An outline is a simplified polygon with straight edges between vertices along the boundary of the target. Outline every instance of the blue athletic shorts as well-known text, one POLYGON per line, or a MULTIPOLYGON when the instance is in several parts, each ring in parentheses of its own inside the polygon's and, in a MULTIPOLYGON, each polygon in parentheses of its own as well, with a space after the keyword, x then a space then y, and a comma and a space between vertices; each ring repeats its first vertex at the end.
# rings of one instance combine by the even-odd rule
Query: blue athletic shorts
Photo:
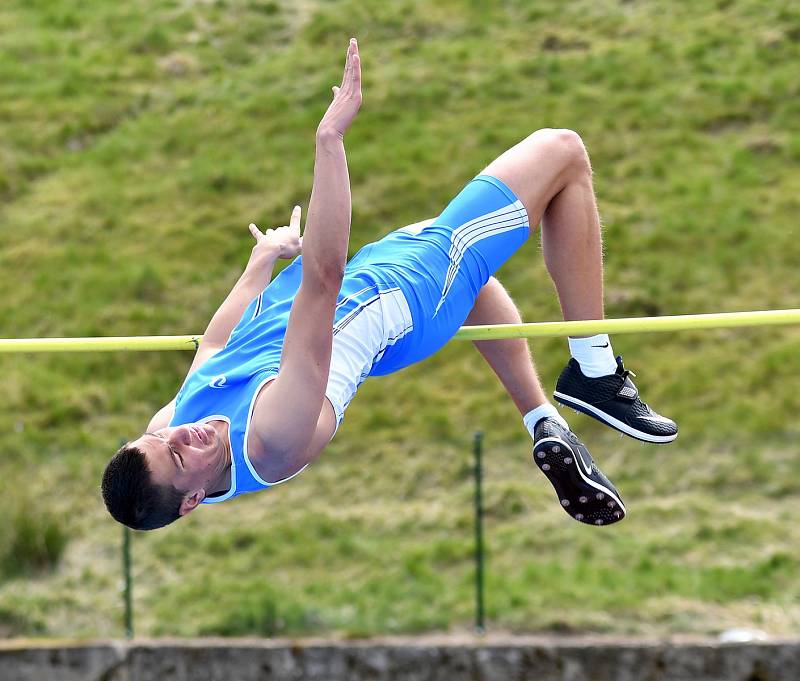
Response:
POLYGON ((522 203, 505 183, 492 176, 480 175, 470 181, 433 222, 398 229, 380 240, 361 249, 348 264, 348 271, 369 273, 383 289, 400 288, 408 303, 414 326, 391 344, 373 366, 370 375, 385 375, 419 361, 434 353, 450 340, 466 319, 481 289, 492 275, 529 237, 529 225, 527 213, 522 203))

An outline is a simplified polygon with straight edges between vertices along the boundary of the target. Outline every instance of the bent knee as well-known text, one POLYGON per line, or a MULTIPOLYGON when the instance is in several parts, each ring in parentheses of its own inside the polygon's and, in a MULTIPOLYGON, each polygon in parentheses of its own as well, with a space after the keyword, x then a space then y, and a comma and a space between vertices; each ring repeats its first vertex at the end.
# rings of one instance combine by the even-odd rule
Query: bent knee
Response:
POLYGON ((590 170, 590 164, 588 154, 583 141, 578 133, 570 129, 543 128, 533 133, 529 139, 535 139, 537 144, 541 144, 547 146, 547 156, 565 167, 570 167, 580 171, 590 170))

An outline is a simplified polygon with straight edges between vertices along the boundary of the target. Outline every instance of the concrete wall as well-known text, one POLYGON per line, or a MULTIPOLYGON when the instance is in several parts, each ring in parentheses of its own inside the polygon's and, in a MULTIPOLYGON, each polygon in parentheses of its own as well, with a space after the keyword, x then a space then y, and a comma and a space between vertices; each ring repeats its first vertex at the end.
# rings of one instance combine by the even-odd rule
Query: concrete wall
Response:
POLYGON ((416 639, 386 639, 356 642, 218 639, 74 643, 10 641, 0 643, 0 681, 393 681, 800 681, 800 640, 729 644, 721 644, 712 640, 674 641, 490 636, 482 639, 464 636, 416 639))

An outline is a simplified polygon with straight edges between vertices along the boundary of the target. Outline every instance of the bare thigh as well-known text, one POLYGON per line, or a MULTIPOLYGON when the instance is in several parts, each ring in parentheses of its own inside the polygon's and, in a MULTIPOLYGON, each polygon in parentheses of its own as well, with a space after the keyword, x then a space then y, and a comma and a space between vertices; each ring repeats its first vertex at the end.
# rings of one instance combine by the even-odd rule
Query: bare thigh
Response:
POLYGON ((588 166, 588 157, 580 136, 571 130, 559 129, 542 129, 536 131, 492 161, 481 173, 496 177, 506 183, 522 202, 528 212, 529 222, 532 228, 539 224, 549 203, 578 172, 584 171, 588 166))

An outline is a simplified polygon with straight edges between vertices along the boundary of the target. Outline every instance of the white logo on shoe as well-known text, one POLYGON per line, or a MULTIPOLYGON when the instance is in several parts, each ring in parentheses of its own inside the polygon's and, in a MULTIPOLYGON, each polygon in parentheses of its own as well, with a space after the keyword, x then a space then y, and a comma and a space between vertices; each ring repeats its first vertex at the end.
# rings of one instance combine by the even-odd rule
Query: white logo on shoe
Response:
POLYGON ((672 421, 662 416, 658 415, 652 416, 640 416, 639 419, 651 421, 655 423, 666 424, 671 424, 672 421))
POLYGON ((580 459, 583 466, 586 471, 587 475, 592 475, 592 468, 591 464, 587 464, 582 455, 581 454, 578 458, 580 459))
POLYGON ((213 388, 224 388, 227 380, 226 375, 222 374, 212 378, 208 385, 213 388))

